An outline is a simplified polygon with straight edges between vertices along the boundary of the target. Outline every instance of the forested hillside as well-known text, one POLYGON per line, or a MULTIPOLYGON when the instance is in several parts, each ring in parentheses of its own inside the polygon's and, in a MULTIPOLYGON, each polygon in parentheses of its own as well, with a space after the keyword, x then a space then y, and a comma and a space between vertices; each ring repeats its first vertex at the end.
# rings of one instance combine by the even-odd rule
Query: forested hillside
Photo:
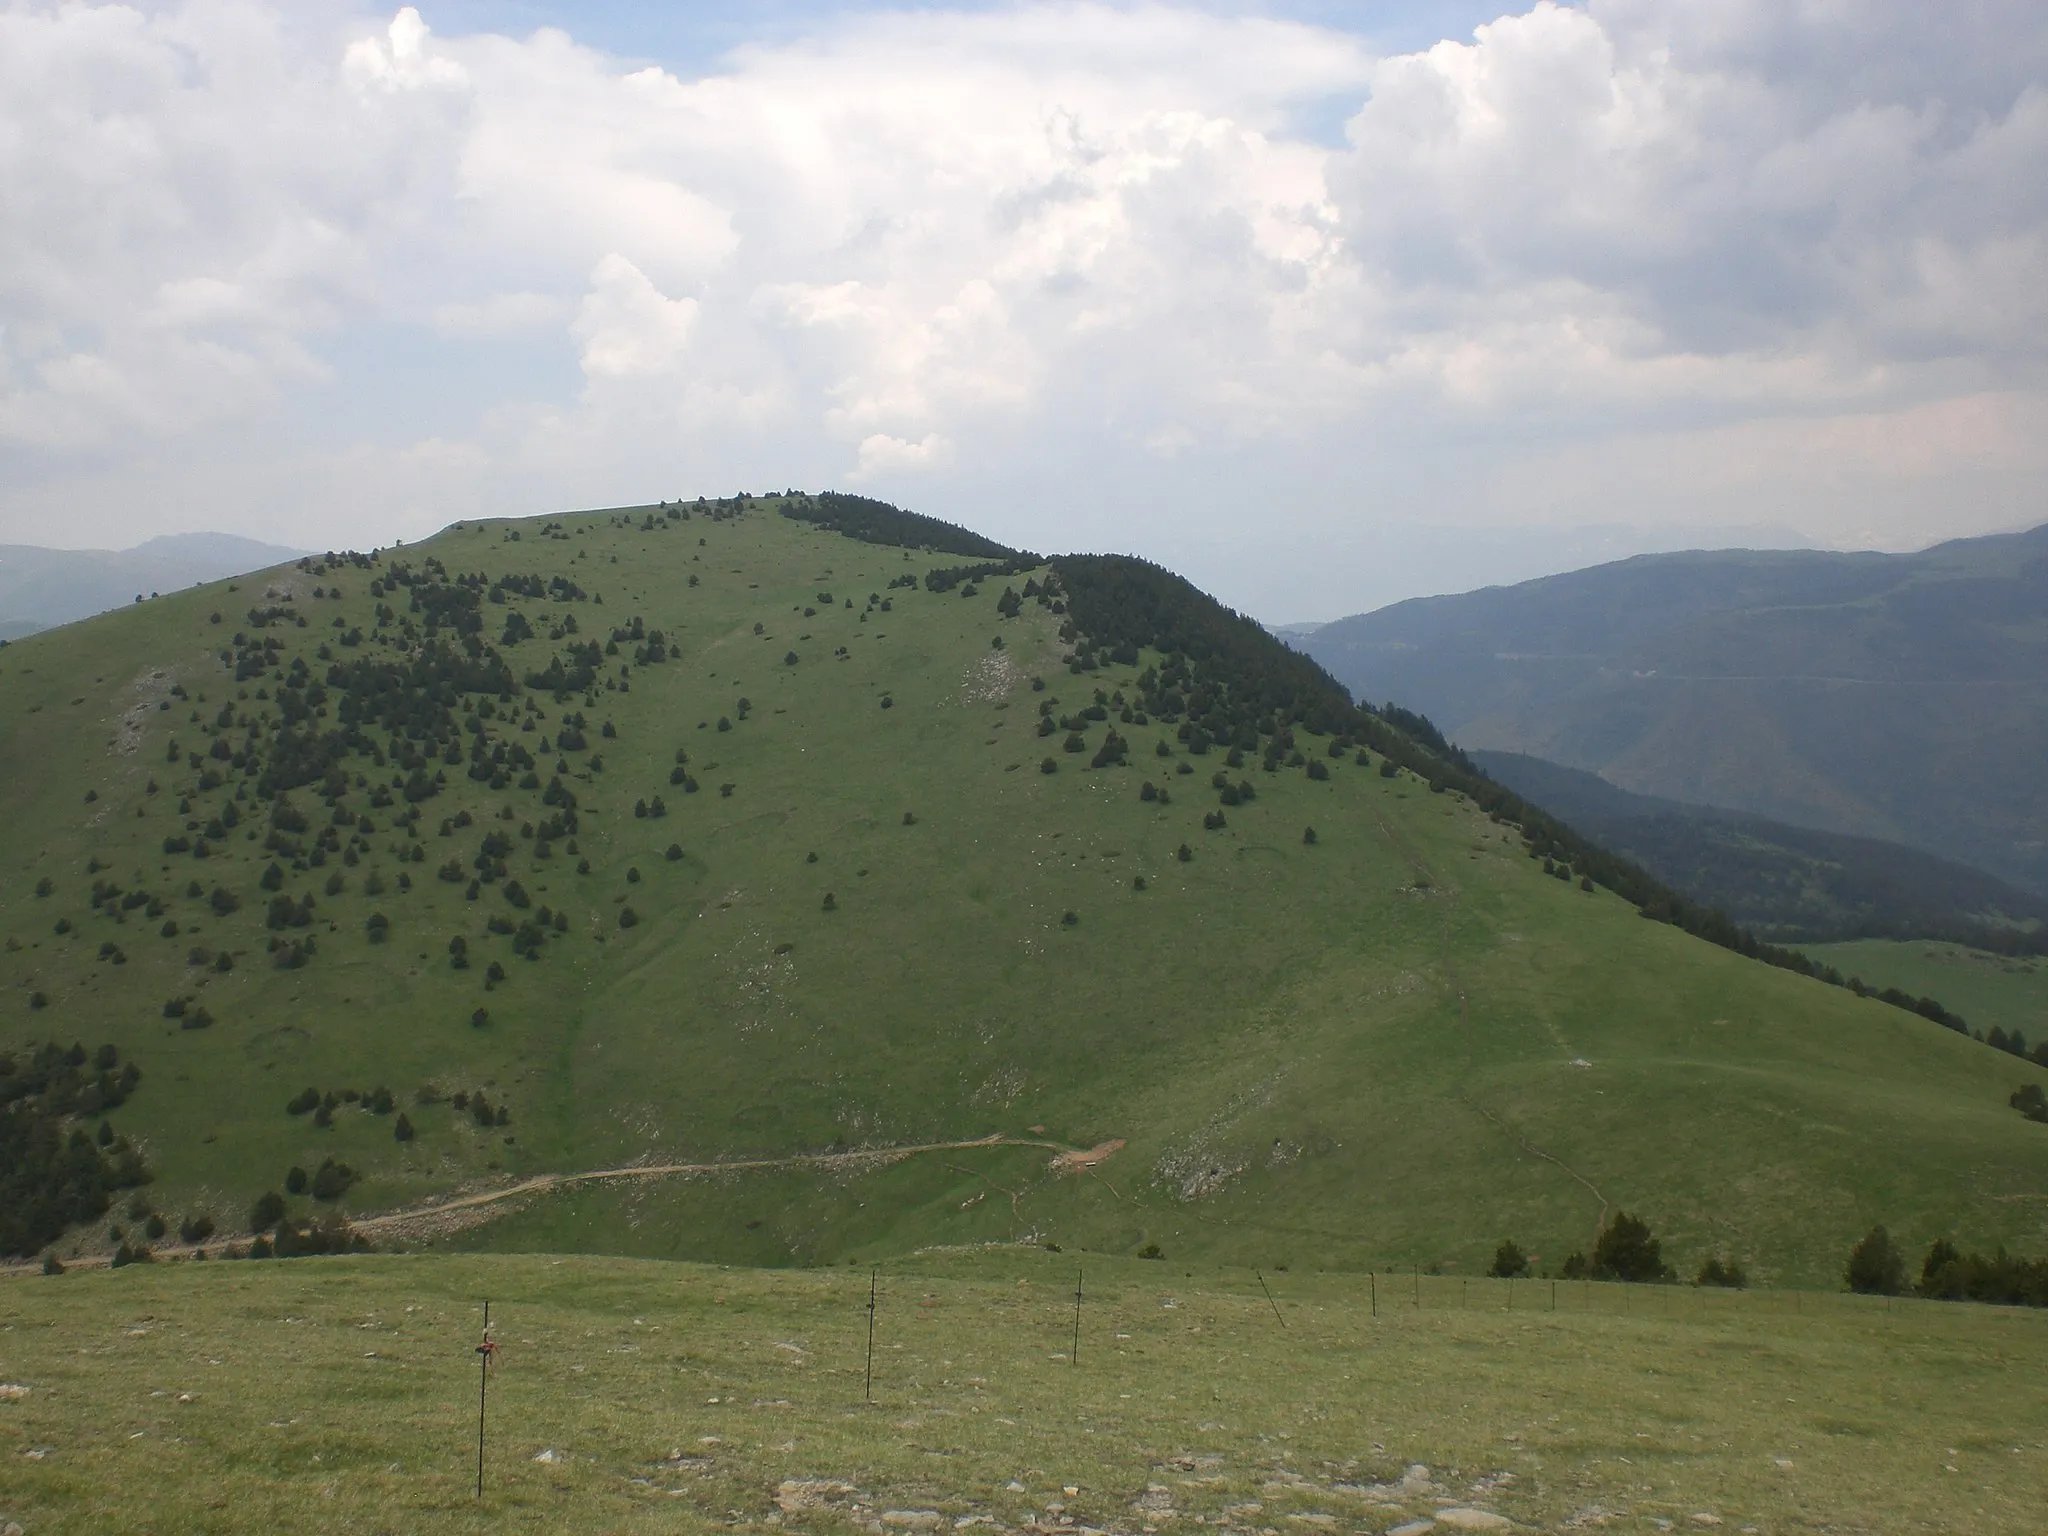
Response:
POLYGON ((1898 844, 1795 827, 1751 814, 1632 794, 1594 775, 1522 755, 1481 750, 1469 754, 1480 768, 1600 843, 1766 939, 1784 943, 1833 942, 1858 938, 1942 938, 2019 954, 2048 950, 2048 901, 1981 870, 1898 844))

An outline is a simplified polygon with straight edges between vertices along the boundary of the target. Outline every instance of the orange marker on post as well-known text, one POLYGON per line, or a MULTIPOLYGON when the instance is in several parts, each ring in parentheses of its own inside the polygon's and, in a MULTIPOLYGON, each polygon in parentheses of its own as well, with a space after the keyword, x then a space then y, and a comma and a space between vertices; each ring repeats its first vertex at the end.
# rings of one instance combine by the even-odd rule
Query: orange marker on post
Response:
POLYGON ((481 1498, 483 1493, 485 1436, 485 1413, 489 1367, 499 1347, 490 1337, 489 1302, 484 1303, 484 1333, 481 1341, 476 1347, 480 1367, 476 1497, 481 1498))

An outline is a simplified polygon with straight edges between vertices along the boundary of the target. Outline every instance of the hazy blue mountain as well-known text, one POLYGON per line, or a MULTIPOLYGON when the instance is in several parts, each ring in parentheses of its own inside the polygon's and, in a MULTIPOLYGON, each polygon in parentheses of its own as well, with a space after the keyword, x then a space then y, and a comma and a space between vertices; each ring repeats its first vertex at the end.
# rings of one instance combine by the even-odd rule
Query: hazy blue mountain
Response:
POLYGON ((304 552, 227 534, 194 533, 161 536, 124 551, 60 550, 32 546, 0 545, 0 639, 15 638, 134 602, 135 597, 174 590, 298 558, 304 552))
POLYGON ((1747 811, 1799 826, 1901 843, 1987 870, 2038 895, 2048 893, 2048 525, 2022 533, 1955 541, 1915 554, 1725 551, 1645 556, 1503 588, 1411 601, 1325 625, 1297 643, 1361 696, 1419 709, 1464 747, 1517 752, 1588 771, 1633 792, 1747 811))
POLYGON ((1796 827, 1747 813, 1634 794, 1591 774, 1520 754, 1479 750, 1469 754, 1489 775, 1697 901, 1719 908, 1759 935, 1780 942, 1879 937, 1947 937, 1983 944, 2026 942, 2048 921, 2048 902, 1975 868, 1895 843, 1796 827))

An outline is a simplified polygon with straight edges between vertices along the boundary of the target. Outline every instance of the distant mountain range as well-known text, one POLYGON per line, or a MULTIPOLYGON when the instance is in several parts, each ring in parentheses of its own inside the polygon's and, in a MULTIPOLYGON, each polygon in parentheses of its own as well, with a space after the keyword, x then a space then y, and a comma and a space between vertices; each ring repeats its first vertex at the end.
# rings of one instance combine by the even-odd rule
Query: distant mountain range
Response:
POLYGON ((12 639, 132 603, 136 597, 171 591, 297 558, 305 552, 226 534, 194 533, 156 537, 132 549, 120 551, 61 550, 19 545, 0 545, 0 640, 12 639))
POLYGON ((1754 813, 1797 827, 1895 842, 1984 870, 2039 897, 2048 890, 2048 548, 2048 525, 2023 533, 1955 541, 1915 554, 1725 551, 1645 556, 1508 587, 1405 602, 1319 627, 1295 642, 1364 699, 1392 699, 1422 711, 1464 748, 1524 754, 1588 772, 1634 793, 1754 813))

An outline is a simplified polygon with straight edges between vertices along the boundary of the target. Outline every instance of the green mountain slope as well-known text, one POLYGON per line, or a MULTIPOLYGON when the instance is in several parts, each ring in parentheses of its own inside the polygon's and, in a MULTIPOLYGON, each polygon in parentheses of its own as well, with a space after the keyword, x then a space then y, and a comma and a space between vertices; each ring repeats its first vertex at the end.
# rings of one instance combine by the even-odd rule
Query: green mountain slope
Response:
POLYGON ((1632 794, 1592 774, 1520 754, 1476 751, 1469 755, 1487 774, 1704 905, 1718 908, 1755 933, 1780 942, 1829 941, 1882 936, 1955 934, 2029 951, 2047 944, 2048 900, 2017 889, 1980 870, 1894 843, 1798 828, 1755 815, 1632 794))
MULTIPOLYGON (((876 1158, 611 1182, 512 1200, 460 1242, 805 1263, 1012 1238, 1298 1266, 1481 1265, 1504 1234, 1557 1263, 1614 1207, 1647 1213, 1682 1266, 1718 1249, 1763 1277, 1826 1277, 1870 1222, 1982 1244, 2033 1241, 2048 1135, 2005 1103, 2026 1065, 1892 1007, 1746 960, 1544 871, 1515 829, 1387 759, 1424 760, 1386 721, 1358 721, 1312 666, 1135 562, 1017 558, 944 525, 862 522, 865 504, 799 498, 462 525, 419 547, 285 568, 133 608, 0 650, 8 1041, 109 1042, 142 1080, 107 1121, 157 1172, 143 1196, 173 1223, 201 1211, 237 1230, 256 1196, 332 1159, 360 1175, 338 1206, 377 1211, 538 1173, 872 1149, 876 1158), (890 1148, 1001 1136, 1020 1142, 892 1156, 890 1148), (943 549, 866 542, 781 510, 943 549), (286 1111, 307 1087, 333 1108, 286 1111)), ((104 1252, 104 1221, 72 1238, 104 1252)))
POLYGON ((1973 1030, 1988 1035, 1994 1030, 2019 1040, 2013 1042, 2024 1054, 2048 1055, 2048 962, 2036 956, 1992 953, 1944 942, 1867 940, 1806 946, 1806 953, 1876 988, 1895 987, 1908 992, 1937 996, 1969 1021, 1973 1030))
POLYGON ((2040 895, 2048 895, 2048 809, 2036 765, 2048 757, 2048 526, 2020 534, 1956 541, 1913 555, 1733 551, 1647 556, 1509 587, 1403 603, 1318 628, 1302 647, 1363 697, 1396 699, 1427 714, 1464 747, 1523 753, 1592 772, 1633 792, 1742 810, 1809 828, 1894 841, 1977 866, 2040 895))

